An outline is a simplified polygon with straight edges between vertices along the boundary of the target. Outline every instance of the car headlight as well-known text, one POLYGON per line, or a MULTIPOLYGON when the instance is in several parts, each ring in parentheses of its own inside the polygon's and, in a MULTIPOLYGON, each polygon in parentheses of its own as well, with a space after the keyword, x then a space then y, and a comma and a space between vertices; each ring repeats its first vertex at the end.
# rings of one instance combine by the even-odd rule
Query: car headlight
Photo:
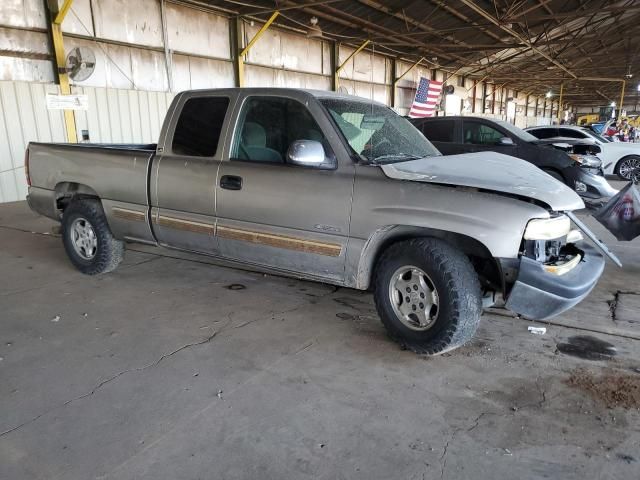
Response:
POLYGON ((571 226, 569 218, 563 214, 559 216, 547 219, 534 219, 529 221, 525 230, 524 237, 525 240, 550 240, 566 236, 571 231, 571 226))
POLYGON ((586 167, 596 168, 600 167, 602 163, 601 159, 595 156, 591 155, 569 154, 570 158, 579 164, 586 167))

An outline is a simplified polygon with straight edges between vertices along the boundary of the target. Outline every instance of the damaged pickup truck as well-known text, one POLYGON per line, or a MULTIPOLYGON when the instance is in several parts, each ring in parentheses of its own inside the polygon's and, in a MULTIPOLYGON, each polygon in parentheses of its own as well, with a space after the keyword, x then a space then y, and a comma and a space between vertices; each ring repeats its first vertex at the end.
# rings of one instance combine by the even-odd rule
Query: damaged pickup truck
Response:
MULTIPOLYGON (((511 310, 530 319, 545 319, 571 308, 589 294, 604 270, 604 257, 581 238, 592 235, 571 212, 585 206, 575 193, 526 161, 490 152, 443 157, 413 125, 382 104, 329 92, 271 88, 188 91, 176 96, 167 115, 157 145, 52 144, 30 143, 26 155, 30 208, 62 223, 63 244, 72 263, 84 274, 98 274, 114 270, 123 258, 126 242, 138 242, 205 254, 265 271, 358 289, 373 289, 377 310, 390 336, 405 347, 420 353, 439 354, 460 346, 474 336, 484 307, 499 299, 511 310), (582 231, 571 228, 571 218, 582 231)), ((607 248, 595 240, 602 252, 607 248)))

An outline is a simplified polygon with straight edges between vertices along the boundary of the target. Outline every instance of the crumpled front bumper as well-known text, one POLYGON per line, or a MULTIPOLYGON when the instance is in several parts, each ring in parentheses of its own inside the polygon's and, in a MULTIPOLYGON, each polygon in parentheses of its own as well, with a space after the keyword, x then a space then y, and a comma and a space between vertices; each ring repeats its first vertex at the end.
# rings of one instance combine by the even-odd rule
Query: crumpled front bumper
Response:
POLYGON ((599 169, 587 168, 571 168, 565 170, 564 174, 570 187, 578 193, 587 204, 600 204, 606 201, 619 192, 611 186, 599 169))
POLYGON ((504 307, 526 318, 534 320, 544 320, 557 315, 573 307, 585 298, 595 286, 603 272, 605 261, 603 256, 594 248, 582 242, 578 247, 584 252, 582 261, 570 271, 563 275, 557 275, 549 272, 543 268, 543 264, 527 257, 521 257, 518 275, 504 307))

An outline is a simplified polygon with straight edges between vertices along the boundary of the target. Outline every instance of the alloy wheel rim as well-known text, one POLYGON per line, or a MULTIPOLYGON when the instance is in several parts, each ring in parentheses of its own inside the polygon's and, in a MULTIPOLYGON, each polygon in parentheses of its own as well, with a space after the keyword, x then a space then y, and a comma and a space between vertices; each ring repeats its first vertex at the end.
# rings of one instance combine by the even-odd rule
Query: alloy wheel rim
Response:
POLYGON ((397 317, 407 328, 417 331, 425 331, 432 327, 436 322, 439 312, 439 299, 437 291, 430 277, 420 268, 413 266, 405 266, 398 269, 391 277, 389 285, 389 299, 397 317))
POLYGON ((621 176, 627 179, 631 179, 632 175, 640 170, 640 160, 635 158, 631 159, 628 159, 622 162, 620 165, 619 171, 621 176))
POLYGON ((89 221, 81 217, 73 221, 70 230, 70 237, 73 248, 78 255, 85 260, 92 260, 95 256, 97 252, 97 237, 93 228, 89 221))

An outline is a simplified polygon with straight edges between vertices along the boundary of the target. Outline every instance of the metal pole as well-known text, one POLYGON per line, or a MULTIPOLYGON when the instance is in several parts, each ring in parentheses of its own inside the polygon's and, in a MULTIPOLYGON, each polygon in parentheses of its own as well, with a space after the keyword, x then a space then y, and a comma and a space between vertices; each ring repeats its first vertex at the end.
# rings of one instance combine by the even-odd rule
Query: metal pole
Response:
POLYGON ((485 114, 486 110, 486 103, 488 95, 487 94, 487 84, 484 80, 482 83, 482 94, 481 113, 485 114))
POLYGON ((477 86, 478 81, 474 81, 473 83, 472 92, 472 96, 471 113, 475 113, 476 107, 477 86))
POLYGON ((563 96, 564 90, 563 92, 564 85, 565 84, 561 83, 560 88, 560 93, 558 110, 557 114, 558 122, 559 124, 561 120, 560 115, 561 117, 562 106, 563 96))

